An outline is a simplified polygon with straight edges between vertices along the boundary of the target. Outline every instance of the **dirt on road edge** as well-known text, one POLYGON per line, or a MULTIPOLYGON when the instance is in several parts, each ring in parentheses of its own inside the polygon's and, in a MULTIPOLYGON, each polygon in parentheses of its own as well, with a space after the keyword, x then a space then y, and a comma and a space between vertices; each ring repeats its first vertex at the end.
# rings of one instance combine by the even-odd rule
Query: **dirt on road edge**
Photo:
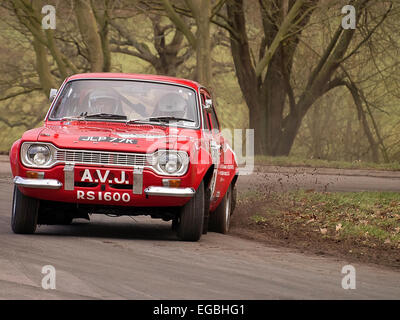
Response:
POLYGON ((371 245, 363 243, 362 239, 355 237, 348 237, 344 239, 337 239, 330 237, 321 236, 321 233, 314 231, 310 224, 304 227, 298 228, 293 224, 288 232, 287 225, 282 223, 282 218, 277 214, 266 215, 267 218, 260 221, 254 220, 255 214, 263 211, 266 207, 275 212, 284 211, 280 204, 266 201, 259 200, 259 201, 244 202, 238 201, 237 206, 231 220, 230 234, 246 239, 257 241, 273 246, 290 248, 303 253, 307 253, 344 259, 352 263, 360 262, 384 266, 400 271, 400 249, 396 246, 389 245, 384 243, 371 245))

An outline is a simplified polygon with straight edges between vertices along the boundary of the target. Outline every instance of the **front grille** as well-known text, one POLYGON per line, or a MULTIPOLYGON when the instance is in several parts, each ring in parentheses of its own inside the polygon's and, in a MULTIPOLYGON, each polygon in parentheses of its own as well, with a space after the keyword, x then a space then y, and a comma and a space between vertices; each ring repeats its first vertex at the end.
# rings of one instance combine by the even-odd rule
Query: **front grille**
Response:
POLYGON ((55 157, 57 162, 67 162, 77 164, 109 165, 120 166, 146 166, 146 155, 144 154, 123 153, 94 151, 63 150, 56 150, 55 157))

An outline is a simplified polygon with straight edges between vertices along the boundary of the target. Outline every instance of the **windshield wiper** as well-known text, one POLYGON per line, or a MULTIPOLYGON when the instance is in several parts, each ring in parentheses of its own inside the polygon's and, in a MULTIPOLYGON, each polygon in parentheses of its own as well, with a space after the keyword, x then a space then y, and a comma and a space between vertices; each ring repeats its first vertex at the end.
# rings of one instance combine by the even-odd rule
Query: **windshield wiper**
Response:
POLYGON ((114 114, 104 113, 98 113, 96 114, 92 114, 86 115, 88 114, 83 115, 82 114, 83 118, 88 119, 92 118, 109 119, 126 120, 127 120, 127 116, 123 115, 114 114))
POLYGON ((139 123, 143 122, 146 123, 151 121, 149 119, 151 118, 141 118, 139 119, 131 119, 126 121, 126 124, 139 123))
POLYGON ((196 122, 193 120, 188 119, 184 118, 181 118, 168 116, 165 116, 161 117, 152 117, 136 119, 131 119, 126 122, 127 124, 145 122, 160 122, 179 121, 183 121, 196 122))
POLYGON ((182 121, 195 122, 194 120, 183 118, 176 117, 170 116, 163 116, 159 117, 151 117, 147 119, 150 121, 162 122, 177 121, 182 121))
POLYGON ((84 117, 82 116, 67 116, 63 117, 59 120, 62 121, 79 121, 84 120, 84 117))

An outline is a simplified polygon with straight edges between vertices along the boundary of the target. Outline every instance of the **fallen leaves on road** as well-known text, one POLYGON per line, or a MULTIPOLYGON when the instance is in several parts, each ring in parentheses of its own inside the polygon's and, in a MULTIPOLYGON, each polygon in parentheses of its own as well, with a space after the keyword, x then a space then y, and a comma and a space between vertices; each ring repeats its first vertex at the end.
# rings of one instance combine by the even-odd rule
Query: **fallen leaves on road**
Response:
POLYGON ((313 218, 309 220, 305 223, 308 224, 315 221, 315 219, 313 218))
POLYGON ((321 235, 322 234, 324 235, 327 234, 327 230, 328 232, 327 228, 320 228, 321 235))

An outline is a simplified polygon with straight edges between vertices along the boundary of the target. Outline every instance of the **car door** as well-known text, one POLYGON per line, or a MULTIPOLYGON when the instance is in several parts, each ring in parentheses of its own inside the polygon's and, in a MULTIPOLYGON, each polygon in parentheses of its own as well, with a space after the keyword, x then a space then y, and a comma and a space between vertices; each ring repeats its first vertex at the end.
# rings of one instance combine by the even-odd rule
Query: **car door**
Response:
POLYGON ((206 90, 202 93, 204 94, 202 99, 205 99, 204 104, 208 101, 211 103, 204 115, 205 119, 205 128, 210 128, 209 137, 209 141, 211 157, 213 161, 214 165, 214 171, 210 186, 211 192, 211 204, 210 209, 213 210, 225 193, 226 189, 225 187, 226 183, 226 177, 223 170, 224 156, 224 146, 225 142, 223 136, 221 135, 219 123, 212 100, 211 96, 206 90))

